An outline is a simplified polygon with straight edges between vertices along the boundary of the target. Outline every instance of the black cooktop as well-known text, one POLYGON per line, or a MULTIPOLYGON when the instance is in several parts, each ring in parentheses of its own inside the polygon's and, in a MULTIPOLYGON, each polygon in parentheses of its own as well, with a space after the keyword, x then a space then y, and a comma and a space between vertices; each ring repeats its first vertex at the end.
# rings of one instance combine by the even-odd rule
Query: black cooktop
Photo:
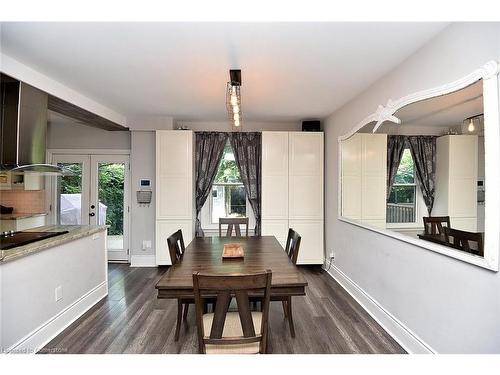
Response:
POLYGON ((48 238, 53 237, 67 233, 69 231, 53 232, 34 232, 21 231, 17 232, 6 232, 0 233, 0 250, 6 250, 38 241, 48 238))

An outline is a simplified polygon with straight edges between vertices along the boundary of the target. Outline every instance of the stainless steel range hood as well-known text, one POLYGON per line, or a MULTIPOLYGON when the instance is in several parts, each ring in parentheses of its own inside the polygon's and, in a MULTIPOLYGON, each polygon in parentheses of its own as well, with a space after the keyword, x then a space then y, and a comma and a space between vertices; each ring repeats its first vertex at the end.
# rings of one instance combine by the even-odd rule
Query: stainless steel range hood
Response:
POLYGON ((46 164, 47 107, 48 99, 48 94, 25 83, 0 73, 1 90, 0 135, 0 170, 16 172, 36 172, 44 174, 64 174, 64 170, 56 165, 46 164))

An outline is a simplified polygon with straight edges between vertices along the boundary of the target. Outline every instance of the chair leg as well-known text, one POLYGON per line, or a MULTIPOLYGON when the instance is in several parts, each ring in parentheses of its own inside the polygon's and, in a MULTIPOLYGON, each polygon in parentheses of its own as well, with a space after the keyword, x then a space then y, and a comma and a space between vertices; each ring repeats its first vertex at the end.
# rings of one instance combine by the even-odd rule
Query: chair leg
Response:
POLYGON ((287 308, 287 302, 284 300, 282 300, 282 305, 285 319, 286 318, 288 317, 287 308))
POLYGON ((287 305, 287 309, 289 325, 292 338, 295 338, 295 332, 292 314, 292 308, 291 297, 288 297, 286 305, 287 305))
POLYGON ((178 341, 179 337, 179 335, 182 319, 182 314, 183 304, 182 304, 180 299, 177 300, 178 306, 177 320, 175 333, 174 340, 177 341, 178 341))
POLYGON ((183 320, 184 321, 186 321, 187 316, 189 307, 189 304, 187 303, 184 304, 183 320))

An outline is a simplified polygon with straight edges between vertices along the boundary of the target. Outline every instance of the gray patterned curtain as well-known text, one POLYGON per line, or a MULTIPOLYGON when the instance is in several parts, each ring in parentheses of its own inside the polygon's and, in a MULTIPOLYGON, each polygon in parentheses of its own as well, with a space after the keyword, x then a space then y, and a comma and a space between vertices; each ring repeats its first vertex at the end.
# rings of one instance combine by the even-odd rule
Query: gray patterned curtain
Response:
POLYGON ((415 165, 415 170, 418 184, 421 191, 430 216, 433 208, 435 191, 435 177, 436 155, 436 136, 408 136, 407 138, 410 149, 415 165))
POLYGON ((223 155, 224 148, 229 134, 220 132, 195 132, 195 171, 196 229, 196 237, 203 237, 204 233, 202 229, 199 216, 202 208, 211 191, 212 187, 217 171, 219 163, 223 155))
POLYGON ((389 135, 387 142, 387 199, 389 199, 391 191, 400 162, 405 148, 407 144, 407 140, 405 136, 393 135, 389 135))
POLYGON ((243 132, 239 133, 230 133, 229 137, 230 141, 240 173, 241 178, 249 201, 254 213, 256 220, 255 235, 261 235, 261 195, 262 183, 261 160, 262 148, 261 137, 261 133, 255 132, 243 132))

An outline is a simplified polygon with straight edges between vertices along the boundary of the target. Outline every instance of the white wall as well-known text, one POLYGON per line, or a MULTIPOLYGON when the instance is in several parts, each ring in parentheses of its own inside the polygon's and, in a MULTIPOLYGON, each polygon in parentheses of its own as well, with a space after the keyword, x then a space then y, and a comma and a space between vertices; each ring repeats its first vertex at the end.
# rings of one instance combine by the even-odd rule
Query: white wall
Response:
MULTIPOLYGON (((264 121, 258 122, 247 122, 243 121, 242 124, 241 131, 247 132, 254 131, 300 131, 302 126, 300 122, 268 122, 264 121)), ((205 122, 199 121, 198 122, 182 121, 179 120, 174 123, 174 127, 178 128, 180 126, 187 126, 189 130, 198 131, 219 131, 228 132, 233 131, 228 121, 209 121, 205 122)))
POLYGON ((45 344, 76 318, 100 300, 107 294, 106 234, 104 231, 66 243, 8 262, 0 264, 0 291, 1 297, 0 312, 1 324, 0 349, 5 350, 17 350, 23 352, 32 352, 45 344), (62 287, 62 299, 55 302, 55 289, 58 285, 62 287))
POLYGON ((48 124, 47 145, 47 149, 116 149, 129 150, 131 146, 131 138, 130 131, 108 131, 75 123, 68 122, 60 123, 53 122, 48 124))
POLYGON ((437 352, 444 353, 500 353, 500 274, 459 261, 338 220, 337 191, 338 182, 337 137, 345 133, 365 117, 375 111, 378 105, 413 92, 438 86, 462 77, 492 59, 500 60, 500 24, 488 23, 476 24, 472 23, 464 24, 458 23, 450 26, 390 73, 326 119, 324 124, 326 143, 326 251, 336 250, 334 265, 437 352))
POLYGON ((131 245, 132 264, 139 263, 137 256, 148 257, 148 259, 140 263, 142 264, 149 262, 151 266, 155 264, 155 202, 156 198, 155 189, 155 131, 132 131, 131 154, 131 224, 130 232, 131 238, 131 245), (153 192, 152 197, 152 203, 148 206, 139 206, 136 197, 136 192, 139 188, 139 180, 143 178, 151 179, 153 192), (151 249, 142 250, 142 242, 145 240, 150 240, 152 245, 151 249))

